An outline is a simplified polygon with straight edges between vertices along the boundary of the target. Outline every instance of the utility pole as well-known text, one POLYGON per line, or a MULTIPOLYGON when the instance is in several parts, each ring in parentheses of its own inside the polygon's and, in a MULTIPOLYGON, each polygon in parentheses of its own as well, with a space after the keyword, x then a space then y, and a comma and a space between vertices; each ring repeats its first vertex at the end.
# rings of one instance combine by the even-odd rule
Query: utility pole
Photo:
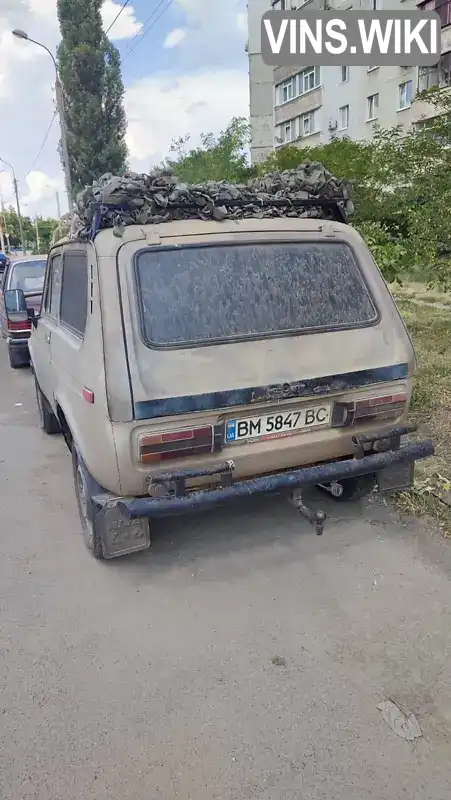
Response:
POLYGON ((60 192, 56 191, 56 200, 57 212, 58 220, 62 219, 61 218, 61 210, 59 193, 60 192))
POLYGON ((5 212, 5 207, 3 195, 0 190, 1 217, 2 223, 2 228, 6 241, 8 253, 10 250, 10 243, 9 236, 6 219, 5 212))
POLYGON ((21 243, 24 255, 26 251, 23 224, 20 207, 19 194, 18 189, 18 185, 14 169, 12 165, 4 159, 3 160, 0 156, 0 160, 10 168, 13 176, 13 184, 16 201, 16 206, 18 218, 19 227, 21 243))
POLYGON ((64 103, 64 96, 62 87, 58 72, 56 72, 56 84, 55 84, 57 108, 60 120, 61 134, 61 148, 63 167, 69 210, 73 209, 72 190, 72 184, 71 177, 69 156, 67 138, 67 130, 64 103))
POLYGON ((39 254, 40 250, 40 242, 39 229, 38 220, 38 216, 36 213, 35 222, 36 239, 37 245, 37 254, 39 254))
POLYGON ((26 250, 24 233, 23 224, 20 206, 18 187, 17 179, 13 170, 13 182, 16 201, 17 211, 19 226, 20 236, 22 249, 25 256, 26 250))
POLYGON ((45 50, 51 58, 54 66, 56 78, 55 86, 57 111, 59 115, 61 131, 61 152, 63 165, 69 210, 72 210, 74 205, 72 197, 72 186, 67 138, 67 127, 66 122, 63 89, 60 78, 56 58, 48 47, 42 43, 29 37, 27 33, 20 29, 16 29, 11 32, 16 38, 31 42, 45 50))
POLYGON ((4 253, 6 252, 5 247, 5 239, 4 235, 2 219, 0 217, 0 250, 4 253))

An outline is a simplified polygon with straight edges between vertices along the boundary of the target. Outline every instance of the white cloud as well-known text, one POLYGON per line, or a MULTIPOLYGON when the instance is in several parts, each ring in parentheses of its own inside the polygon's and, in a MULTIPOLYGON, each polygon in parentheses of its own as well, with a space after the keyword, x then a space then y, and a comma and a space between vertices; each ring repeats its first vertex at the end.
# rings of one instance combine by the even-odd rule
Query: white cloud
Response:
POLYGON ((167 36, 162 47, 167 48, 173 48, 179 45, 186 37, 186 31, 180 28, 176 28, 171 31, 167 36))
MULTIPOLYGON (((123 11, 115 23, 109 35, 111 39, 116 40, 131 38, 141 29, 141 25, 137 19, 135 11, 132 5, 128 5, 123 11)), ((28 7, 32 14, 45 19, 52 27, 57 26, 57 0, 27 0, 28 7)), ((102 18, 105 30, 109 27, 115 19, 123 4, 122 2, 114 2, 114 0, 104 0, 102 8, 102 18)))
MULTIPOLYGON (((176 0, 162 20, 163 27, 158 28, 145 40, 154 54, 146 77, 134 82, 131 74, 137 61, 128 60, 124 73, 126 84, 126 103, 129 120, 128 140, 131 166, 135 169, 147 169, 167 156, 172 139, 191 133, 192 146, 199 144, 200 133, 223 130, 233 116, 248 116, 248 87, 247 64, 243 46, 246 38, 239 15, 245 11, 245 0, 176 0), (164 74, 153 71, 160 57, 171 70, 164 74), (178 7, 177 22, 171 23, 171 13, 178 7), (165 31, 169 31, 164 50, 165 31)), ((66 209, 64 184, 58 152, 59 124, 55 124, 33 172, 24 178, 35 158, 49 124, 54 108, 54 71, 50 58, 42 49, 30 43, 17 40, 11 34, 12 28, 21 28, 55 52, 59 41, 56 0, 0 0, 0 102, 3 123, 0 127, 0 154, 15 166, 24 213, 56 216, 55 191, 59 190, 62 212, 66 209)), ((134 8, 136 0, 131 1, 110 31, 113 38, 124 39, 135 35, 140 27, 134 8)), ((15 202, 10 173, 0 173, 0 186, 7 206, 15 202)), ((123 0, 104 0, 104 23, 107 28, 120 9, 123 0)), ((146 54, 144 45, 137 51, 138 69, 146 76, 146 54), (143 56, 139 68, 139 53, 143 56)))
POLYGON ((192 147, 200 143, 200 134, 211 132, 216 134, 226 127, 233 116, 248 116, 248 75, 240 70, 226 69, 181 76, 176 79, 162 75, 143 79, 126 91, 126 105, 129 122, 128 143, 132 165, 136 169, 146 169, 162 160, 168 153, 172 140, 190 133, 192 147))
POLYGON ((238 12, 236 19, 237 27, 240 32, 247 34, 248 30, 248 17, 247 12, 238 12))
MULTIPOLYGON (((141 24, 137 19, 133 6, 127 5, 115 23, 108 35, 114 41, 131 38, 135 36, 141 29, 141 24)), ((123 3, 117 3, 112 0, 104 0, 102 11, 102 17, 105 30, 112 24, 120 10, 123 3)), ((36 1, 41 3, 41 0, 36 1)))
MULTIPOLYGON (((57 218, 57 201, 56 196, 58 192, 62 213, 67 210, 67 206, 64 183, 62 175, 58 177, 51 177, 41 171, 37 170, 30 173, 19 187, 21 214, 33 216, 37 215, 57 218)), ((6 207, 16 208, 16 201, 11 174, 5 165, 5 171, 0 173, 0 195, 6 207)))

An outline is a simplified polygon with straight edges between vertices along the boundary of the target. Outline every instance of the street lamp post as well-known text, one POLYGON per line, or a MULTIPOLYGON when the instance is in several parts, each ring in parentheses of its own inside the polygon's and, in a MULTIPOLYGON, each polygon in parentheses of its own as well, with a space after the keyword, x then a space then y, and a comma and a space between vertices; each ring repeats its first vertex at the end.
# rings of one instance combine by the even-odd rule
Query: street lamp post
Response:
POLYGON ((31 42, 45 50, 50 55, 55 69, 56 79, 55 87, 57 108, 60 120, 61 134, 61 142, 63 167, 65 178, 66 188, 69 210, 73 207, 71 174, 67 138, 67 130, 65 114, 63 90, 55 57, 48 47, 40 42, 30 38, 26 32, 19 29, 12 30, 14 37, 31 42))
POLYGON ((26 253, 24 231, 19 198, 18 185, 14 169, 12 165, 4 159, 0 157, 0 161, 7 165, 11 169, 13 177, 13 183, 15 195, 19 227, 21 243, 24 256, 26 253))

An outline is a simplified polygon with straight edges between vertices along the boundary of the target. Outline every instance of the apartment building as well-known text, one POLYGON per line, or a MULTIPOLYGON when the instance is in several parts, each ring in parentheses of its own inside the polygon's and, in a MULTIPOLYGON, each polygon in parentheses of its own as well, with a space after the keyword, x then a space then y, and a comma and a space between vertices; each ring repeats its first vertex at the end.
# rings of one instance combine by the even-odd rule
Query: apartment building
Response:
POLYGON ((250 75, 252 146, 251 151, 253 163, 263 160, 274 148, 292 142, 298 145, 313 146, 327 143, 333 138, 347 136, 355 140, 372 139, 376 124, 386 128, 398 125, 407 131, 435 113, 434 108, 414 100, 417 92, 436 85, 451 86, 451 0, 426 0, 418 4, 415 0, 305 0, 249 0, 249 43, 252 47, 252 62, 250 54, 250 75), (438 10, 442 23, 442 56, 439 64, 432 68, 367 66, 369 67, 338 67, 270 68, 264 64, 259 51, 261 15, 270 8, 280 9, 301 7, 308 4, 309 8, 347 10, 351 8, 369 10, 398 9, 438 10))

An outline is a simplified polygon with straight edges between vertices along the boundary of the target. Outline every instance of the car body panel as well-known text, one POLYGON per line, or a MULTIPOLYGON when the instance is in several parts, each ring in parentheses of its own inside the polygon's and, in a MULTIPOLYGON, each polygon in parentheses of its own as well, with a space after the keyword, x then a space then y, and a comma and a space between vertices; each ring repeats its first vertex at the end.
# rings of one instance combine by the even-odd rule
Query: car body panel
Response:
MULTIPOLYGON (((167 469, 204 469, 223 459, 233 459, 236 477, 242 479, 351 456, 354 435, 398 426, 405 419, 416 365, 412 345, 394 301, 366 245, 356 231, 347 225, 310 219, 281 218, 216 222, 182 221, 153 226, 129 226, 118 239, 110 229, 99 232, 92 244, 60 242, 57 250, 64 252, 79 248, 89 253, 90 283, 90 308, 84 338, 78 341, 55 322, 47 358, 48 382, 45 393, 55 412, 62 410, 86 465, 95 480, 109 492, 132 497, 146 495, 149 477, 167 469), (351 329, 279 336, 194 347, 152 348, 144 342, 139 316, 133 263, 137 251, 167 246, 240 244, 272 242, 344 242, 354 253, 379 315, 373 325, 351 329), (378 397, 382 394, 405 393, 408 403, 395 420, 363 423, 349 428, 317 427, 266 440, 251 439, 233 444, 222 441, 220 451, 148 465, 139 461, 139 439, 144 434, 156 434, 198 426, 223 426, 227 420, 297 411, 302 413, 313 407, 378 397), (95 396, 94 402, 86 402, 84 387, 95 396)), ((37 377, 44 359, 37 342, 49 323, 40 319, 29 345, 37 377)), ((193 477, 188 486, 214 485, 220 477, 193 477)))

